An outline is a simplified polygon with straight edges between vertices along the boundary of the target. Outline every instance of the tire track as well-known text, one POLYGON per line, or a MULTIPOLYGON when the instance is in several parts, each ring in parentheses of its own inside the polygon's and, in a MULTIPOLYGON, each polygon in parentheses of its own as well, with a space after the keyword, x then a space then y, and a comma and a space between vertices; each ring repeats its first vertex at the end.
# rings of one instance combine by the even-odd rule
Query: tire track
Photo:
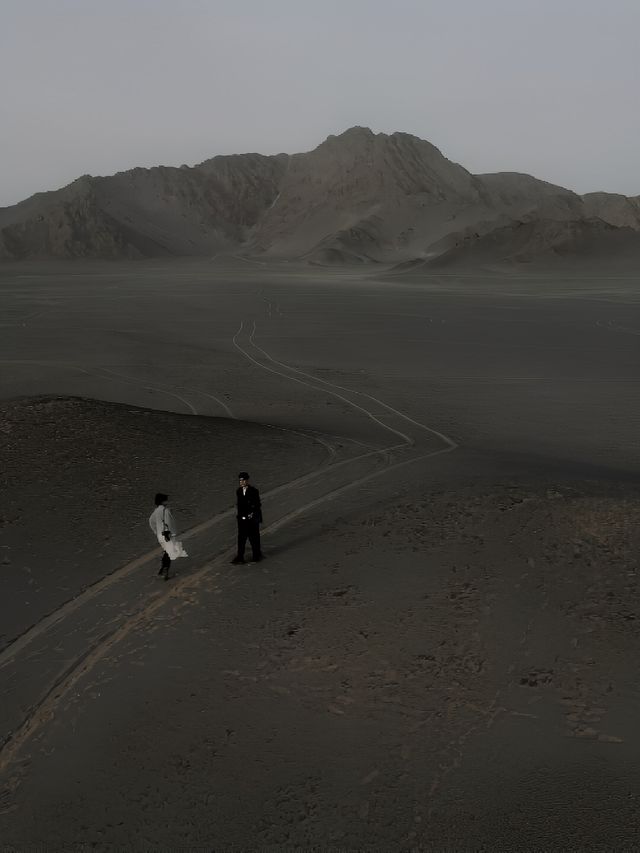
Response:
POLYGON ((154 390, 163 393, 171 394, 190 408, 193 414, 200 414, 191 403, 187 400, 170 391, 164 390, 169 387, 191 394, 198 394, 212 400, 222 408, 231 419, 236 419, 231 410, 223 401, 211 394, 196 388, 185 386, 165 386, 153 387, 143 383, 145 381, 100 366, 98 369, 120 379, 148 390, 154 390))
MULTIPOLYGON (((69 600, 34 624, 13 641, 0 652, 0 670, 12 661, 20 652, 48 630, 79 609, 105 590, 128 577, 146 563, 156 559, 158 552, 156 547, 150 551, 119 568, 89 586, 75 597, 69 600)), ((384 450, 375 449, 366 453, 324 466, 280 485, 264 493, 264 497, 274 497, 287 489, 307 485, 318 477, 358 461, 383 454, 384 450)), ((210 530, 235 515, 235 508, 231 507, 181 533, 181 538, 186 541, 206 531, 210 530)))
MULTIPOLYGON (((88 376, 103 378, 108 378, 146 390, 164 394, 176 399, 186 407, 190 413, 196 415, 200 414, 193 403, 173 391, 167 390, 167 386, 149 384, 143 380, 100 366, 93 369, 83 367, 73 362, 61 361, 57 362, 26 359, 1 359, 0 364, 31 364, 46 367, 64 367, 81 373, 88 376)), ((212 400, 224 410, 230 419, 237 419, 226 403, 213 395, 200 389, 178 386, 173 386, 177 389, 190 394, 198 394, 212 400)))
MULTIPOLYGON (((236 341, 244 328, 244 320, 233 338, 233 344, 243 356, 261 369, 310 388, 334 396, 372 420, 386 431, 402 439, 401 443, 397 443, 322 467, 267 492, 264 496, 272 496, 295 486, 308 483, 340 468, 368 458, 381 457, 386 463, 383 468, 349 480, 288 513, 264 528, 265 534, 278 530, 296 518, 374 479, 404 466, 451 452, 459 445, 452 439, 373 397, 312 376, 275 360, 253 341, 256 329, 255 322, 250 336, 250 344, 272 363, 307 377, 309 381, 292 376, 261 363, 236 341), (409 458, 393 463, 389 454, 396 450, 412 450, 416 443, 413 438, 383 422, 369 410, 332 389, 342 390, 369 399, 395 415, 441 439, 446 447, 422 453, 411 453, 409 458)), ((232 552, 233 548, 225 548, 201 567, 175 582, 169 590, 127 617, 122 624, 103 635, 80 656, 76 658, 31 709, 19 727, 11 733, 0 749, 0 771, 6 770, 26 743, 54 714, 56 708, 72 688, 115 646, 137 627, 147 621, 170 600, 193 588, 232 552)), ((155 549, 105 577, 36 624, 0 654, 0 668, 11 661, 36 638, 87 603, 105 589, 123 579, 157 554, 155 549)), ((182 534, 187 539, 213 527, 234 514, 232 507, 182 534)), ((225 577, 234 578, 234 571, 230 570, 225 577)), ((124 381, 135 381, 122 375, 124 381)))
MULTIPOLYGON (((253 357, 237 343, 237 337, 243 331, 244 321, 242 321, 239 329, 234 336, 232 340, 234 346, 250 361, 261 369, 317 391, 321 391, 339 399, 351 407, 363 413, 381 427, 386 430, 393 433, 402 439, 406 446, 412 446, 415 444, 414 440, 407 435, 387 425, 365 408, 357 404, 335 391, 327 390, 315 386, 308 382, 289 375, 263 364, 253 357)), ((281 364, 287 369, 289 369, 287 365, 281 364)), ((255 332, 255 320, 254 327, 252 334, 255 332)), ((315 376, 310 378, 315 381, 315 376)), ((331 383, 324 383, 330 386, 331 383)), ((251 343, 251 335, 249 339, 251 343)))
POLYGON ((142 388, 146 390, 154 391, 168 395, 178 400, 186 406, 193 415, 198 415, 198 411, 193 404, 184 398, 177 394, 159 387, 152 386, 144 383, 144 380, 140 380, 118 373, 107 368, 99 367, 95 370, 91 371, 82 370, 90 375, 102 375, 95 371, 100 371, 114 377, 119 381, 142 388))
POLYGON ((249 339, 253 346, 257 349, 268 359, 272 362, 293 372, 307 377, 312 379, 316 382, 360 396, 364 397, 376 403, 387 410, 416 426, 436 436, 448 444, 454 449, 458 446, 454 441, 444 434, 414 419, 402 412, 390 406, 372 395, 332 383, 314 376, 284 363, 274 359, 263 349, 256 344, 254 340, 256 329, 256 325, 254 321, 254 326, 249 339))
MULTIPOLYGON (((111 632, 104 635, 78 659, 71 664, 62 676, 47 692, 20 726, 0 748, 0 772, 4 772, 13 761, 26 742, 48 721, 54 716, 56 708, 69 691, 103 659, 108 652, 134 630, 148 620, 171 599, 180 597, 181 593, 195 588, 212 569, 226 561, 235 550, 231 546, 194 572, 177 581, 169 590, 144 607, 111 632)), ((410 464, 452 452, 458 445, 450 445, 445 448, 414 456, 353 480, 294 510, 264 528, 264 534, 277 531, 299 516, 328 502, 352 489, 358 488, 369 481, 410 464)), ((237 570, 231 569, 225 577, 232 578, 237 574, 237 570)), ((226 516, 236 511, 232 509, 226 516)), ((221 575, 219 570, 215 576, 221 575)))
MULTIPOLYGON (((0 670, 24 648, 39 636, 106 589, 127 577, 156 556, 156 548, 121 567, 88 587, 84 591, 49 614, 17 638, 0 653, 0 670)), ((286 489, 308 484, 318 477, 358 461, 377 456, 387 456, 391 451, 414 446, 413 440, 380 421, 367 410, 338 394, 333 394, 354 408, 363 412, 386 430, 401 436, 404 440, 403 444, 397 444, 375 449, 351 458, 330 464, 279 486, 265 493, 264 497, 274 497, 286 489)), ((233 515, 235 510, 231 508, 185 531, 182 536, 187 540, 221 523, 233 515)), ((400 416, 443 439, 451 450, 459 446, 450 438, 418 422, 369 395, 349 389, 343 389, 367 397, 400 416)), ((252 362, 263 369, 316 390, 311 384, 287 375, 261 364, 237 344, 236 338, 243 328, 243 322, 233 340, 235 347, 252 362)), ((254 344, 269 360, 294 372, 302 373, 325 385, 333 385, 325 380, 317 379, 281 362, 276 362, 266 351, 254 344)), ((331 455, 335 457, 335 451, 328 443, 319 440, 331 455)), ((88 373, 84 368, 75 367, 83 372, 88 373)), ((128 381, 129 377, 121 376, 128 381)))

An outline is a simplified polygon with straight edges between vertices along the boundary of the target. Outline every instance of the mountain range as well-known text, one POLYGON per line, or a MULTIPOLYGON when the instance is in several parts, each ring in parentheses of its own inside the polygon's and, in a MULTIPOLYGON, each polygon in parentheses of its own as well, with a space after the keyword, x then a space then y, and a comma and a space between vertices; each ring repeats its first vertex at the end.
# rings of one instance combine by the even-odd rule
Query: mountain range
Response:
POLYGON ((196 166, 137 168, 106 177, 83 176, 58 191, 39 193, 11 207, 0 208, 0 259, 11 260, 46 258, 129 258, 231 255, 264 259, 298 260, 318 264, 387 263, 408 269, 456 264, 521 263, 577 257, 640 259, 640 198, 602 192, 582 195, 525 174, 508 172, 475 175, 448 159, 431 143, 406 133, 376 134, 367 128, 354 127, 337 136, 330 136, 311 152, 268 156, 253 153, 214 157, 196 166))

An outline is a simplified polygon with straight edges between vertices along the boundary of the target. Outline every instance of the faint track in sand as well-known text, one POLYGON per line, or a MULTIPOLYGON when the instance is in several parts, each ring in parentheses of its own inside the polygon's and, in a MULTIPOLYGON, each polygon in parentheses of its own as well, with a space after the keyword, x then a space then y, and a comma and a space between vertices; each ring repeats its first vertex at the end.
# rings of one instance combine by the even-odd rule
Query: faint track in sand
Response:
MULTIPOLYGON (((226 550, 198 569, 174 583, 170 589, 130 617, 121 625, 110 633, 101 636, 97 642, 71 664, 34 707, 18 729, 10 735, 0 748, 0 772, 4 772, 18 756, 19 751, 40 728, 53 717, 58 704, 81 679, 133 630, 147 621, 172 598, 179 598, 181 593, 196 587, 222 560, 226 560, 233 549, 226 550)), ((448 446, 442 449, 416 455, 349 482, 296 509, 264 528, 264 533, 275 532, 296 518, 352 489, 360 487, 373 479, 410 464, 451 452, 456 446, 448 446)), ((229 570, 227 576, 233 575, 233 570, 229 570)), ((285 484, 282 489, 292 484, 285 484)), ((223 515, 230 515, 232 511, 223 515)))
POLYGON ((166 385, 159 383, 151 383, 143 379, 120 373, 109 368, 98 366, 94 368, 88 368, 74 362, 65 361, 57 362, 29 359, 1 359, 0 364, 13 364, 36 365, 44 367, 63 367, 84 374, 130 385, 148 391, 163 394, 177 400, 186 407, 189 413, 195 415, 201 414, 190 400, 175 391, 181 391, 185 394, 197 394, 205 397, 213 401, 222 408, 227 416, 232 419, 236 417, 226 403, 208 392, 195 388, 185 387, 178 385, 166 385))
POLYGON ((143 380, 120 373, 107 368, 100 367, 99 370, 118 378, 131 384, 135 384, 147 390, 153 390, 172 395, 188 406, 192 413, 196 415, 199 413, 190 401, 166 389, 170 388, 191 394, 198 394, 212 400, 223 409, 230 419, 235 419, 235 416, 225 402, 209 393, 196 388, 178 385, 162 385, 155 387, 150 385, 143 380))
MULTIPOLYGON (((311 382, 294 377, 263 364, 238 344, 237 339, 244 327, 244 321, 242 321, 239 330, 233 338, 233 344, 244 357, 263 370, 317 391, 328 394, 344 402, 354 409, 359 411, 379 425, 383 429, 393 433, 402 439, 407 446, 412 446, 415 442, 406 434, 387 425, 364 407, 357 404, 333 390, 319 387, 311 382)), ((253 330, 249 336, 249 342, 270 360, 271 358, 252 342, 252 338, 255 333, 255 322, 253 323, 253 330)), ((295 370, 282 363, 277 362, 287 370, 295 370)), ((323 383, 330 387, 332 383, 323 383)), ((309 377, 315 381, 315 377, 309 377)), ((340 386, 332 386, 338 388, 340 386)))
POLYGON ((439 438, 454 449, 458 446, 455 441, 444 434, 414 419, 397 409, 385 403, 372 395, 330 382, 319 378, 284 363, 276 360, 254 342, 256 325, 254 321, 253 329, 249 339, 253 346, 265 356, 271 362, 285 368, 290 371, 309 378, 325 386, 347 392, 365 398, 374 402, 383 408, 415 426, 424 430, 439 438))
MULTIPOLYGON (((354 457, 330 463, 264 493, 264 497, 272 497, 300 486, 320 485, 320 493, 264 528, 265 534, 278 530, 297 518, 372 480, 404 466, 452 452, 459 446, 452 438, 414 419, 371 395, 314 377, 273 358, 255 343, 255 322, 247 342, 266 360, 282 368, 282 371, 264 363, 247 351, 237 340, 244 328, 244 321, 233 338, 233 344, 242 355, 260 369, 319 392, 332 395, 377 424, 385 431, 399 438, 401 442, 374 449, 354 457), (370 401, 393 417, 399 418, 442 442, 446 446, 420 451, 416 439, 385 422, 365 406, 350 399, 344 394, 352 394, 370 401), (376 459, 384 461, 383 467, 355 476, 352 469, 360 463, 376 459), (345 471, 343 478, 327 490, 322 488, 322 481, 328 482, 341 469, 345 471), (408 457, 393 463, 391 455, 395 451, 408 451, 408 457)), ((226 547, 197 569, 173 583, 171 587, 133 613, 125 616, 121 624, 103 634, 72 661, 32 704, 21 723, 8 733, 0 749, 0 771, 6 771, 32 736, 54 716, 56 708, 69 691, 126 636, 149 619, 170 600, 195 587, 218 566, 221 575, 221 561, 227 559, 231 549, 226 547)), ((21 653, 36 639, 77 611, 89 604, 101 593, 127 577, 158 555, 154 549, 102 579, 43 619, 18 638, 0 654, 0 672, 19 659, 21 653)), ((190 529, 182 536, 186 541, 212 528, 235 514, 235 509, 229 509, 190 529)), ((225 578, 234 577, 234 570, 227 570, 225 578)))

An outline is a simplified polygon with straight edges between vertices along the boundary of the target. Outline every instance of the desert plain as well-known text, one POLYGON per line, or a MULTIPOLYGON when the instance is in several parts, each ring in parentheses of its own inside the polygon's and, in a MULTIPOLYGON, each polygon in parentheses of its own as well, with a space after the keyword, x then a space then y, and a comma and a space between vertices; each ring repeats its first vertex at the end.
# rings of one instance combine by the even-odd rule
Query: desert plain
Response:
POLYGON ((5 849, 428 850, 592 850, 636 848, 640 837, 640 757, 638 680, 640 503, 640 279, 634 270, 557 265, 553 270, 397 273, 378 265, 345 268, 216 258, 174 261, 5 263, 0 269, 0 469, 2 481, 0 560, 0 839, 5 849), (237 473, 244 468, 262 493, 264 563, 233 567, 237 473), (160 553, 146 522, 157 490, 168 491, 189 555, 166 584, 157 575, 160 553))

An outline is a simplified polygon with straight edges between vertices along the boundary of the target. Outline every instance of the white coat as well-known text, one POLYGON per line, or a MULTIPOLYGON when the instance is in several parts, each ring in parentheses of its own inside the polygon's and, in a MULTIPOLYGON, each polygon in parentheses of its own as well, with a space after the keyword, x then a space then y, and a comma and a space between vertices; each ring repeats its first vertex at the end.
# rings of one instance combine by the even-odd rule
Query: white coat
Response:
POLYGON ((149 524, 151 529, 156 536, 159 543, 162 548, 168 555, 172 561, 180 557, 187 557, 188 555, 181 542, 175 538, 177 534, 177 528, 171 511, 163 505, 159 505, 152 513, 149 518, 149 524), (162 531, 168 528, 172 536, 169 541, 165 540, 162 531))

